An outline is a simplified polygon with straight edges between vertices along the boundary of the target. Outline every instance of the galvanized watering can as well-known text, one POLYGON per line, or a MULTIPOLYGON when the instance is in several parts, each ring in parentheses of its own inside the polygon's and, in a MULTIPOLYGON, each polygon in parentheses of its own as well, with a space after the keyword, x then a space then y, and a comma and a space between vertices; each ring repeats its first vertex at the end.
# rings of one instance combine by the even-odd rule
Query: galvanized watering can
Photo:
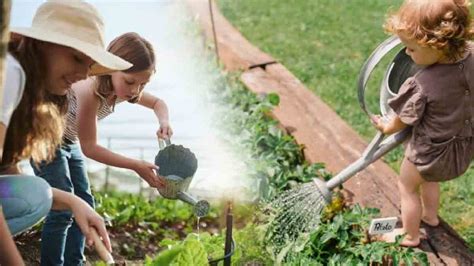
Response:
MULTIPOLYGON (((343 183, 360 171, 364 169, 371 164, 403 142, 411 132, 411 128, 406 128, 401 131, 385 137, 384 133, 378 132, 360 158, 344 169, 334 177, 326 182, 319 179, 314 179, 314 183, 327 204, 331 202, 331 190, 343 183)), ((380 86, 380 112, 382 116, 386 118, 390 115, 391 110, 387 103, 389 99, 395 96, 406 79, 414 75, 420 69, 405 52, 405 47, 398 50, 398 52, 386 70, 383 80, 380 86)), ((367 108, 365 97, 366 88, 371 74, 377 65, 387 54, 398 46, 401 42, 398 37, 394 36, 384 41, 378 46, 367 60, 360 71, 358 85, 358 97, 359 103, 362 109, 370 118, 372 114, 367 108)))
MULTIPOLYGON (((310 182, 303 184, 288 191, 272 203, 277 211, 268 238, 275 243, 287 243, 287 239, 296 240, 302 232, 310 232, 319 226, 321 214, 325 206, 331 203, 333 198, 331 191, 399 145, 410 135, 411 127, 387 136, 378 132, 360 157, 332 178, 326 182, 317 178, 310 182)), ((365 63, 360 72, 358 86, 358 98, 360 106, 370 119, 372 115, 366 106, 365 93, 367 84, 372 72, 380 61, 392 51, 398 51, 386 70, 385 75, 380 86, 380 112, 384 119, 388 117, 392 111, 387 103, 389 99, 395 96, 406 79, 416 73, 418 69, 410 57, 405 54, 405 49, 396 47, 401 43, 397 37, 391 37, 379 45, 365 63)))
POLYGON ((178 199, 190 204, 193 205, 196 216, 201 217, 205 216, 209 211, 209 203, 205 200, 198 200, 187 192, 188 188, 197 169, 197 160, 194 154, 189 149, 179 145, 171 144, 169 139, 165 140, 159 139, 159 144, 160 150, 155 159, 155 165, 159 166, 158 174, 164 178, 165 183, 164 187, 158 188, 160 195, 168 199, 178 199))

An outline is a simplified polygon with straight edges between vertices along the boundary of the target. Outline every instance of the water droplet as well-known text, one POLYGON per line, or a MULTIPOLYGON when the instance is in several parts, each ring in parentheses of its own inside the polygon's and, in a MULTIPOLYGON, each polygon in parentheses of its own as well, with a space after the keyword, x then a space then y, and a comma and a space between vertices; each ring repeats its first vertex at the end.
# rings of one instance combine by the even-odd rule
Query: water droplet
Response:
POLYGON ((283 247, 289 241, 295 241, 302 233, 309 233, 317 228, 320 222, 321 213, 325 205, 325 202, 323 196, 319 191, 314 183, 310 182, 299 186, 285 192, 271 203, 269 207, 274 213, 274 219, 271 224, 270 241, 277 247, 283 247))

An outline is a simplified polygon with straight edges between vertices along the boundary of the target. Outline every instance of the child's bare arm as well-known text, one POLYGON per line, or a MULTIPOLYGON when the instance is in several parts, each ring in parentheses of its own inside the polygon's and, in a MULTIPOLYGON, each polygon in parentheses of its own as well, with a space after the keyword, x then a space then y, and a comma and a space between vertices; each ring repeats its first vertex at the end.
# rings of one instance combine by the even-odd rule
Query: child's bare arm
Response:
POLYGON ((0 265, 24 265, 24 263, 19 252, 18 251, 9 230, 5 219, 3 215, 2 209, 0 206, 0 265))
POLYGON ((161 125, 162 122, 168 123, 169 121, 169 114, 168 109, 166 103, 162 100, 146 92, 143 92, 143 94, 140 98, 138 102, 141 105, 150 109, 154 110, 155 113, 161 125))
POLYGON ((71 193, 54 188, 52 188, 53 200, 51 210, 71 210, 74 215, 77 224, 89 243, 94 241, 91 231, 89 228, 92 227, 96 228, 101 237, 103 242, 109 251, 111 251, 111 246, 110 242, 103 218, 83 200, 77 196, 71 193))
POLYGON ((374 125, 378 130, 387 135, 392 134, 401 130, 407 127, 407 125, 403 123, 399 117, 399 116, 395 115, 392 117, 386 122, 384 120, 381 116, 374 116, 370 119, 374 125))
POLYGON ((169 112, 166 103, 162 100, 148 93, 144 92, 143 93, 138 102, 138 103, 143 106, 153 110, 158 119, 160 125, 160 129, 158 130, 157 135, 162 138, 167 138, 171 137, 173 133, 169 123, 169 112))
POLYGON ((77 102, 77 109, 76 120, 78 131, 78 136, 81 146, 82 151, 86 157, 111 166, 130 169, 135 171, 153 187, 158 187, 162 185, 162 182, 153 171, 158 168, 154 164, 143 161, 130 158, 113 152, 98 144, 97 139, 97 111, 100 103, 94 94, 93 88, 88 88, 80 88, 76 90, 77 102))
POLYGON ((100 103, 96 97, 92 88, 80 88, 75 90, 77 99, 77 112, 76 116, 77 122, 78 136, 82 151, 84 155, 99 162, 109 165, 124 168, 133 168, 134 164, 133 160, 121 155, 112 152, 105 148, 100 146, 97 141, 97 113, 100 103))

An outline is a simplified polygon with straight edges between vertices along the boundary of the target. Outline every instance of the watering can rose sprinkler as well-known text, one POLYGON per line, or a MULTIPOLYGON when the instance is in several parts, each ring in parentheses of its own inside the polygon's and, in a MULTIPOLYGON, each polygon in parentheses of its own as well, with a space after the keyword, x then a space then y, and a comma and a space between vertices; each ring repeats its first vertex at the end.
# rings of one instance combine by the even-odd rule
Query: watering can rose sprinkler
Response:
POLYGON ((158 175, 162 176, 164 181, 164 186, 158 188, 160 195, 168 199, 178 199, 187 203, 193 206, 195 215, 198 217, 204 217, 209 211, 210 204, 205 200, 198 200, 190 194, 187 191, 194 175, 197 169, 197 160, 195 155, 189 149, 179 145, 171 144, 170 139, 158 139, 160 150, 155 158, 155 165, 159 166, 158 175))

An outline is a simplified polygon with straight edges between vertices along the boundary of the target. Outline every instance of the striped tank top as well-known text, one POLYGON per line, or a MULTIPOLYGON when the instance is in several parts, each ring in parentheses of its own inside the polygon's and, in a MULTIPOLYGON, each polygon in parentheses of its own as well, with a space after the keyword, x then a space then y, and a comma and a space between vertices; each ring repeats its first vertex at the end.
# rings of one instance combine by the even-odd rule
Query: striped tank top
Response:
MULTIPOLYGON (((68 113, 66 117, 66 124, 63 138, 67 142, 72 142, 70 143, 78 142, 78 129, 76 119, 77 115, 77 98, 74 90, 69 90, 68 95, 68 113)), ((101 120, 114 112, 114 106, 110 106, 107 102, 106 98, 98 96, 100 97, 100 104, 99 108, 97 112, 97 120, 101 120)))

